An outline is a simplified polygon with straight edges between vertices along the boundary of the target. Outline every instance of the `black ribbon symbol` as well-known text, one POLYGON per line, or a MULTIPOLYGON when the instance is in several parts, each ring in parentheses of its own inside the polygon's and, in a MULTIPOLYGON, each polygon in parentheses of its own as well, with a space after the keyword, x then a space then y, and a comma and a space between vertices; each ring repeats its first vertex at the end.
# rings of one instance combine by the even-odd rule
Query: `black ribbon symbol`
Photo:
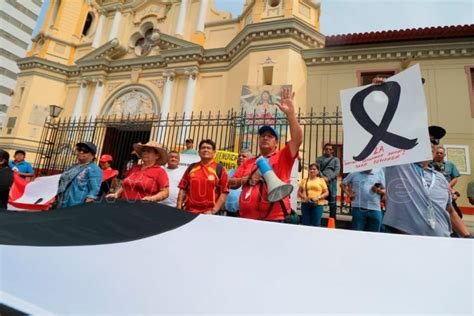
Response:
POLYGON ((417 139, 410 139, 388 132, 388 128, 397 110, 401 89, 400 85, 396 82, 391 81, 380 85, 373 85, 356 93, 352 99, 350 104, 351 112, 358 123, 373 136, 366 146, 358 156, 354 156, 353 159, 357 161, 361 161, 367 158, 374 150, 380 141, 397 148, 406 150, 411 149, 418 144, 417 139), (375 124, 364 109, 364 99, 374 91, 380 91, 386 94, 389 101, 385 112, 381 121, 380 125, 375 124))

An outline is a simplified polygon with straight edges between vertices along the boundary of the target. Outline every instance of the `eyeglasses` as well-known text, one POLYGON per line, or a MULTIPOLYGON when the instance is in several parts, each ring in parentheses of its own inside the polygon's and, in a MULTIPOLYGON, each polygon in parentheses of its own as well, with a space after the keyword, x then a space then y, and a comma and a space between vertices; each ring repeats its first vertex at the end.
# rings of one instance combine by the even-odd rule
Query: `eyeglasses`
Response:
POLYGON ((76 148, 76 152, 81 153, 79 152, 85 153, 89 153, 91 152, 90 149, 82 147, 78 148, 76 148))

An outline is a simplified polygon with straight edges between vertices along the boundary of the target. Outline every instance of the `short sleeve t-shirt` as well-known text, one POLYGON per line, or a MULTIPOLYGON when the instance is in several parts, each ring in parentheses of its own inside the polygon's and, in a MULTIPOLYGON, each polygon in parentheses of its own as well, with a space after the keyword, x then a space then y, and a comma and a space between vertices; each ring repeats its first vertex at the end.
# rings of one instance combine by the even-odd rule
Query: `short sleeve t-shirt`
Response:
POLYGON ((200 162, 191 166, 189 172, 185 171, 179 184, 179 188, 185 191, 187 196, 184 209, 194 213, 203 213, 212 210, 221 193, 229 193, 227 172, 223 166, 220 179, 217 174, 217 162, 212 162, 206 166, 200 162))
MULTIPOLYGON (((310 198, 315 198, 319 196, 323 193, 323 191, 328 189, 326 183, 324 179, 320 177, 316 177, 315 179, 308 179, 310 178, 302 179, 300 181, 299 188, 303 191, 305 195, 306 195, 310 198)), ((319 200, 318 201, 318 205, 325 205, 327 201, 323 199, 319 200)))
MULTIPOLYGON (((30 163, 29 163, 25 161, 21 161, 21 162, 17 164, 13 161, 10 161, 9 164, 10 168, 16 168, 21 173, 33 173, 33 169, 30 163)), ((22 176, 22 178, 25 178, 25 176, 22 176)))
MULTIPOLYGON (((268 190, 266 184, 258 184, 255 186, 244 185, 239 199, 240 209, 240 216, 244 218, 266 220, 283 220, 285 216, 279 202, 274 203, 271 212, 267 212, 270 208, 270 203, 268 200, 268 190)), ((292 157, 289 147, 286 146, 279 151, 274 152, 268 157, 270 165, 278 178, 286 183, 290 183, 291 172, 296 156, 292 157)), ((253 171, 257 169, 256 162, 257 157, 248 160, 239 167, 233 177, 238 178, 248 177, 253 171)), ((289 215, 291 211, 289 196, 282 200, 289 215)))
POLYGON ((186 166, 178 166, 177 168, 173 169, 166 167, 165 170, 168 176, 169 180, 169 197, 166 199, 159 202, 161 203, 169 206, 176 207, 177 203, 177 198, 179 193, 179 189, 178 186, 181 179, 183 175, 186 170, 186 166))
POLYGON ((147 196, 151 196, 157 194, 162 189, 169 186, 169 182, 168 177, 164 169, 159 165, 154 165, 154 166, 144 169, 140 166, 135 166, 127 172, 126 177, 121 184, 124 191, 121 198, 128 200, 140 200, 147 196))
POLYGON ((452 201, 448 183, 442 174, 431 169, 424 170, 416 164, 404 164, 404 165, 385 167, 386 191, 386 207, 387 211, 384 217, 383 223, 406 233, 414 235, 439 236, 449 237, 451 232, 451 223, 449 214, 446 210, 447 205, 451 205, 452 201), (434 211, 434 219, 435 223, 434 228, 430 226, 428 210, 428 206, 431 201, 434 211), (434 180, 434 185, 430 186, 434 180))
POLYGON ((352 207, 356 207, 370 210, 374 210, 381 211, 381 196, 371 190, 376 183, 380 183, 385 188, 385 177, 383 169, 379 168, 375 168, 369 172, 354 172, 349 174, 343 181, 344 184, 350 184, 355 195, 354 199, 351 202, 352 207))

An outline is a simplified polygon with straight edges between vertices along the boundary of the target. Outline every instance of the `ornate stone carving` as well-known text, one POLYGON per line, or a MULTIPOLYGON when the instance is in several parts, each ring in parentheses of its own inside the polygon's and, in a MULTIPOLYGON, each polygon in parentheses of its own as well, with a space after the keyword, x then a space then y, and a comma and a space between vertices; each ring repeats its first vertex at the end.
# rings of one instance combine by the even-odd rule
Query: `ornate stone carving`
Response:
POLYGON ((115 99, 107 115, 137 115, 142 114, 142 115, 154 113, 153 108, 153 104, 151 99, 148 95, 143 92, 135 90, 131 90, 131 91, 115 99))
POLYGON ((160 89, 162 89, 164 85, 164 80, 162 79, 158 79, 154 80, 149 80, 149 82, 150 82, 154 85, 160 89))
POLYGON ((106 89, 106 95, 110 94, 114 89, 122 84, 121 82, 119 83, 108 83, 106 89))
POLYGON ((151 50, 158 45, 160 38, 160 34, 159 30, 155 29, 148 29, 144 35, 137 33, 131 36, 138 39, 132 41, 130 44, 131 47, 134 51, 135 55, 140 56, 144 56, 148 55, 151 50))
POLYGON ((142 11, 138 12, 134 15, 133 24, 137 24, 141 23, 144 19, 148 17, 153 16, 159 21, 165 19, 168 11, 169 11, 166 4, 155 4, 157 5, 152 5, 148 7, 142 11))

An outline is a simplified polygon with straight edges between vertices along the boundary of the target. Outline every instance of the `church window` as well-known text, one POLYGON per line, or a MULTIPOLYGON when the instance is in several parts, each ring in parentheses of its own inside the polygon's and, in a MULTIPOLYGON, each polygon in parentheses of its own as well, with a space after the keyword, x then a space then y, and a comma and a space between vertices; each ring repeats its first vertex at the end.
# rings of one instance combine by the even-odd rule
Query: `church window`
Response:
POLYGON ((385 78, 392 76, 397 72, 393 71, 369 71, 367 72, 360 72, 359 77, 359 85, 363 86, 366 85, 371 84, 373 79, 377 76, 385 78))
POLYGON ((280 5, 281 0, 269 0, 269 2, 268 2, 270 7, 274 8, 280 5))
POLYGON ((53 27, 56 21, 59 10, 61 4, 61 0, 56 0, 54 4, 52 15, 51 20, 50 18, 49 26, 52 27, 53 27))
POLYGON ((263 68, 263 84, 266 85, 272 85, 273 79, 273 66, 266 66, 264 67, 263 68))
POLYGON ((466 66, 465 69, 467 77, 468 85, 469 90, 468 91, 470 99, 471 111, 471 117, 474 118, 474 67, 472 66, 466 66))
POLYGON ((82 33, 83 36, 89 35, 88 34, 93 21, 93 16, 91 12, 90 11, 87 15, 83 28, 82 33))

